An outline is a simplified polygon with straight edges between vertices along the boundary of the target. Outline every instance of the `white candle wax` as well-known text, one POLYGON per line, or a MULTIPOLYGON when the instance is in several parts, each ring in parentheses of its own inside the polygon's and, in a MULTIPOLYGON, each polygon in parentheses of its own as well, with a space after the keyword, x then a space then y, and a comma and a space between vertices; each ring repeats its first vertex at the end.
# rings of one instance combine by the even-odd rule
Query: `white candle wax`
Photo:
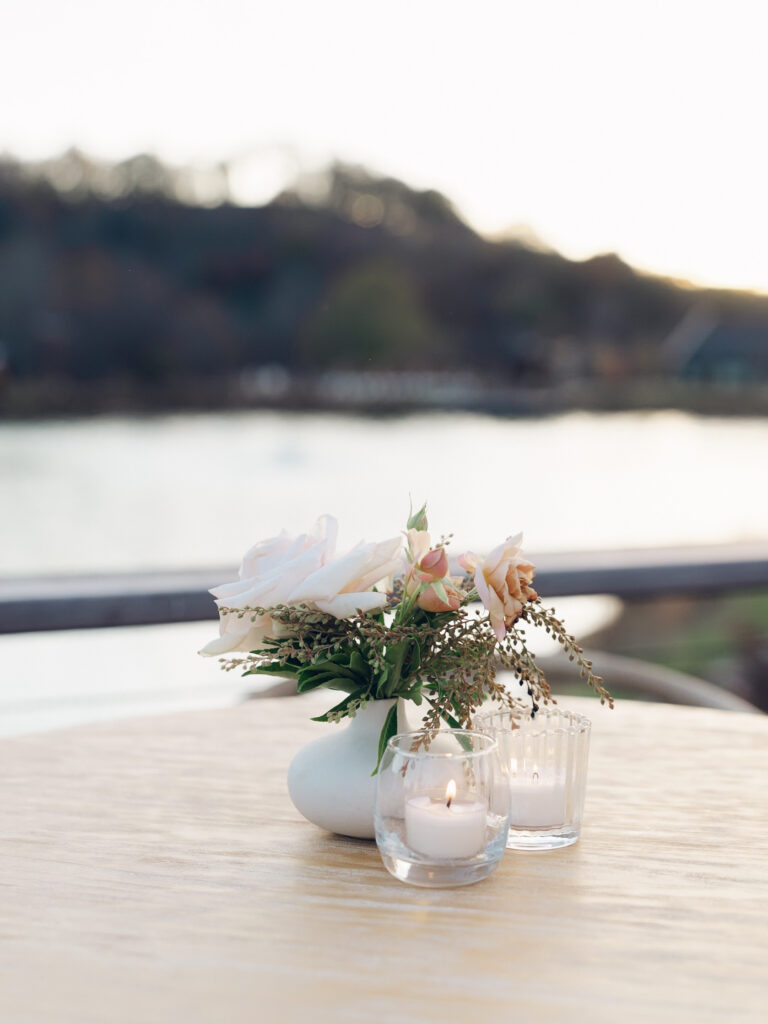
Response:
POLYGON ((434 800, 428 796, 411 797, 405 804, 406 844, 414 851, 427 856, 446 859, 472 857, 483 849, 486 843, 486 805, 479 802, 458 802, 454 800, 448 805, 445 800, 434 800))
POLYGON ((515 827, 554 827, 564 824, 566 815, 566 791, 564 783, 553 779, 541 778, 535 773, 530 776, 512 775, 509 782, 510 796, 510 826, 515 827))

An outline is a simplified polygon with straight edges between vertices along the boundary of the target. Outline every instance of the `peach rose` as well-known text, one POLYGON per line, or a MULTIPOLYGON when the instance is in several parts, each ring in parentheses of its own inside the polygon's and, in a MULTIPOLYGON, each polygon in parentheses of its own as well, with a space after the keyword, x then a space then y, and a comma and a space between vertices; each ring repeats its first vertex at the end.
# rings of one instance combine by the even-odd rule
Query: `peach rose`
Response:
POLYGON ((482 563, 471 551, 459 557, 459 562, 470 574, 474 574, 474 582, 480 599, 490 614, 491 624, 499 641, 503 640, 507 630, 521 614, 525 603, 537 599, 538 595, 530 585, 534 576, 534 566, 524 558, 520 549, 522 533, 508 539, 492 551, 482 563))

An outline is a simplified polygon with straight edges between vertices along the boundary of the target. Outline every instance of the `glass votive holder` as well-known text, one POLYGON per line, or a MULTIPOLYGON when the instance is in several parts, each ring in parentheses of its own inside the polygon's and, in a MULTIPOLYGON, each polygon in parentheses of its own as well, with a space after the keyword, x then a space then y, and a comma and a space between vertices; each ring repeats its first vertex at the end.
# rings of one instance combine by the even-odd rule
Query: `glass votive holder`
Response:
POLYGON ((385 868, 400 881, 427 887, 456 887, 476 882, 493 873, 505 849, 509 810, 508 787, 499 784, 501 777, 497 743, 493 738, 478 731, 444 729, 437 731, 398 734, 389 740, 379 768, 375 813, 376 840, 385 868))
POLYGON ((588 755, 591 721, 584 716, 550 707, 539 709, 533 718, 522 713, 505 710, 481 712, 472 720, 475 728, 494 737, 499 744, 500 785, 508 787, 510 796, 510 825, 506 848, 522 851, 550 850, 574 844, 580 837, 586 786, 588 755))

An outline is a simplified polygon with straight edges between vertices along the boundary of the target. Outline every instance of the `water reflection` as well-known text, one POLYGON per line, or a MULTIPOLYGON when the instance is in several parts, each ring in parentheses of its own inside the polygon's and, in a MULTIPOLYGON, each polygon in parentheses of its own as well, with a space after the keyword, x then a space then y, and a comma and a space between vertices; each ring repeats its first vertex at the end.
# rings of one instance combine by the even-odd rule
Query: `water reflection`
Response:
POLYGON ((433 533, 455 532, 454 549, 486 550, 512 532, 523 529, 527 552, 722 543, 766 539, 767 478, 761 470, 768 447, 768 420, 706 419, 678 412, 602 415, 579 413, 545 419, 504 420, 472 415, 424 415, 387 420, 336 416, 246 413, 0 425, 0 575, 234 565, 254 540, 286 528, 301 533, 324 511, 340 519, 340 546, 391 536, 401 528, 409 497, 429 500, 433 533))

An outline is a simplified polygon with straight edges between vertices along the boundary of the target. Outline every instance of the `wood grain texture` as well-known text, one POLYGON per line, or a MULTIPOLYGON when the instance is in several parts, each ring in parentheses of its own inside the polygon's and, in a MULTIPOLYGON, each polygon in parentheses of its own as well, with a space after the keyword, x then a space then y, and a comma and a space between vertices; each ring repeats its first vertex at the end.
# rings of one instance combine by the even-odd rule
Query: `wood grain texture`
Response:
POLYGON ((709 710, 626 703, 611 712, 590 701, 568 700, 567 705, 588 714, 594 723, 585 826, 580 844, 538 855, 508 853, 491 879, 463 889, 426 891, 402 885, 386 874, 373 843, 334 837, 305 822, 289 803, 284 779, 291 753, 326 727, 307 720, 329 701, 323 693, 295 699, 255 701, 239 708, 119 722, 9 740, 0 749, 2 834, 0 838, 0 1020, 5 1024, 176 1024, 303 1022, 582 1021, 764 1022, 768 1017, 768 717, 709 710))

